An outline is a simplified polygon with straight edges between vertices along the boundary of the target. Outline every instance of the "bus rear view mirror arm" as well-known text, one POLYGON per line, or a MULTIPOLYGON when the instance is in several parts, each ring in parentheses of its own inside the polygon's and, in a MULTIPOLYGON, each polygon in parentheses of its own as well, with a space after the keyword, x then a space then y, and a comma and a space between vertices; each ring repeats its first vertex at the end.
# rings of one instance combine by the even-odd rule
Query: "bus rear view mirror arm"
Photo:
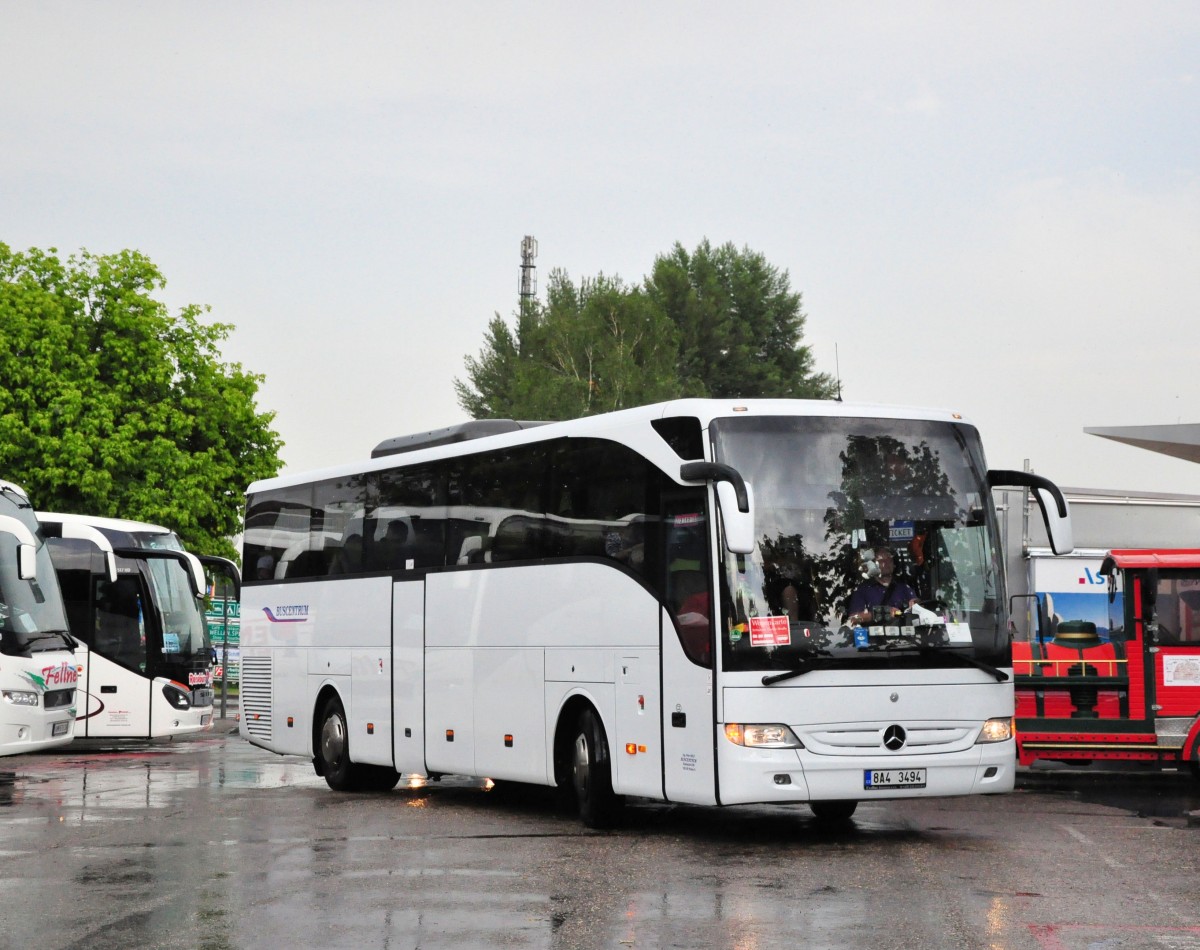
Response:
POLYGON ((699 461, 684 463, 680 470, 680 479, 686 481, 715 481, 727 548, 734 554, 748 554, 754 551, 754 520, 752 500, 753 490, 734 467, 720 463, 699 461))
POLYGON ((1053 482, 1034 473, 1014 470, 988 470, 988 488, 1009 487, 1024 487, 1031 488, 1041 510, 1051 546, 1055 554, 1069 554, 1074 549, 1071 523, 1068 503, 1061 491, 1053 482))

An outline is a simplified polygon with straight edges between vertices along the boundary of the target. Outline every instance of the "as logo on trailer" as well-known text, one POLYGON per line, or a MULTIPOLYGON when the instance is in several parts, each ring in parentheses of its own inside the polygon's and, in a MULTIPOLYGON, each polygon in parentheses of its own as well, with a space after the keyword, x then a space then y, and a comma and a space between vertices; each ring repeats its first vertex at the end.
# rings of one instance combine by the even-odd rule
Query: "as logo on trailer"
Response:
POLYGON ((1078 583, 1082 585, 1105 585, 1107 582, 1107 578, 1093 571, 1089 568, 1084 568, 1084 574, 1078 578, 1078 583))

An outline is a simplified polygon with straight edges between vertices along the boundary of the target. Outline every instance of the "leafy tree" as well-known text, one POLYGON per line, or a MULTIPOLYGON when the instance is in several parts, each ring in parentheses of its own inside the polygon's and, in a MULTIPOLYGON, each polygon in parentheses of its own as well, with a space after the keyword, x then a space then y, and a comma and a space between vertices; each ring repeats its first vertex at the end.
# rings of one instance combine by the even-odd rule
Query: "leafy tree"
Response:
POLYGON ((691 254, 678 243, 670 254, 659 257, 643 287, 627 287, 617 278, 600 277, 574 286, 562 270, 551 271, 546 303, 524 302, 513 328, 497 314, 490 323, 479 356, 465 359, 466 380, 454 380, 459 403, 474 418, 564 419, 685 396, 832 398, 836 387, 830 376, 814 373, 811 352, 800 344, 805 318, 800 308, 800 295, 791 291, 787 274, 768 264, 762 255, 727 244, 713 249, 706 240, 691 254))
POLYGON ((261 377, 220 361, 218 347, 232 329, 226 324, 200 322, 207 308, 190 304, 173 317, 154 295, 166 282, 152 261, 134 250, 99 256, 83 251, 63 262, 55 249, 18 252, 0 242, 0 475, 26 486, 40 509, 124 517, 169 525, 195 552, 236 556, 228 538, 239 530, 243 490, 250 481, 278 473, 281 442, 270 426, 274 413, 256 411, 255 398, 261 377))
POLYGON ((675 373, 675 330, 640 289, 626 287, 619 279, 600 276, 575 286, 564 271, 551 271, 545 306, 526 302, 519 316, 515 335, 499 315, 492 320, 479 358, 466 358, 468 382, 454 381, 460 403, 474 418, 499 417, 552 420, 570 418, 655 402, 678 395, 675 373))
POLYGON ((672 320, 680 334, 678 375, 685 394, 714 397, 833 398, 837 384, 826 374, 815 374, 811 349, 800 344, 806 318, 801 309, 801 295, 791 290, 788 274, 769 264, 762 254, 727 243, 714 249, 706 239, 691 254, 678 242, 670 253, 657 258, 645 288, 651 299, 672 320))

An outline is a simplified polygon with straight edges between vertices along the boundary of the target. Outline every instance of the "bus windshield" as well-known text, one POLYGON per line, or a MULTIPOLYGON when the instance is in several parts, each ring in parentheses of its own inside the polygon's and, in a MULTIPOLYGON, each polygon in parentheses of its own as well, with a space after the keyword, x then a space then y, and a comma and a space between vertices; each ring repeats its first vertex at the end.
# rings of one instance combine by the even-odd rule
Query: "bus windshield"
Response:
MULTIPOLYGON (((6 491, 0 494, 0 513, 17 519, 27 525, 38 541, 36 554, 37 580, 23 580, 19 577, 15 543, 4 543, 0 552, 0 654, 11 656, 28 656, 33 653, 70 648, 71 643, 62 602, 55 589, 54 571, 48 551, 28 503, 6 491)), ((11 537, 0 532, 0 539, 11 542, 11 537)))
POLYGON ((995 666, 1010 665, 1009 644, 1003 614, 1003 578, 984 459, 976 431, 968 425, 933 421, 838 417, 741 417, 713 421, 711 428, 716 460, 735 466, 753 488, 756 544, 752 555, 725 554, 722 590, 722 663, 726 670, 787 670, 807 662, 834 665, 941 665, 955 652, 995 666))
POLYGON ((162 652, 166 661, 177 655, 188 659, 197 654, 208 654, 209 644, 205 622, 191 588, 185 565, 178 560, 163 558, 149 558, 147 562, 154 601, 161 613, 163 628, 162 652))

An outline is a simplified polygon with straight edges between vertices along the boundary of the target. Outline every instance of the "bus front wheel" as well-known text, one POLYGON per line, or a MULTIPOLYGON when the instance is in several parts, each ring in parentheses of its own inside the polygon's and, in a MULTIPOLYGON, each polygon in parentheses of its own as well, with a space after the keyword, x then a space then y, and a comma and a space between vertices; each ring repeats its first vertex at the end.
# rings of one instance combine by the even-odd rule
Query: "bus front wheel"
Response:
POLYGON ((571 781, 580 818, 590 828, 605 828, 611 826, 621 807, 622 799, 614 793, 612 786, 611 760, 608 746, 601 723, 593 710, 587 708, 581 712, 575 729, 571 765, 571 781))
POLYGON ((388 767, 357 764, 350 761, 347 721, 343 706, 338 696, 331 696, 322 708, 314 765, 319 773, 324 776, 331 789, 338 791, 387 791, 394 787, 399 779, 399 773, 388 767))
POLYGON ((831 823, 848 821, 856 810, 858 802, 854 801, 813 801, 808 804, 816 818, 821 821, 831 823))

